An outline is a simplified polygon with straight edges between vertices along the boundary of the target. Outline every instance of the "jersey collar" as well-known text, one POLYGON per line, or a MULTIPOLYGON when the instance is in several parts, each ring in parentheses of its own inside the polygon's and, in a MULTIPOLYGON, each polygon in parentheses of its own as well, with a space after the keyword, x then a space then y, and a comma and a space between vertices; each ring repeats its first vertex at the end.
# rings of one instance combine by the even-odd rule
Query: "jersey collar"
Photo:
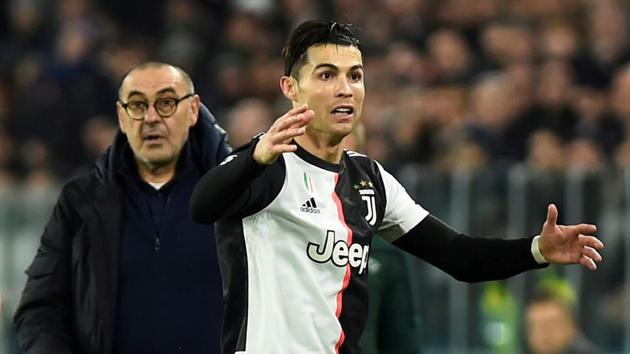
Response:
POLYGON ((321 168, 338 174, 341 170, 341 164, 336 164, 323 160, 316 156, 310 153, 294 141, 293 142, 297 147, 297 151, 294 153, 303 160, 311 164, 321 168))

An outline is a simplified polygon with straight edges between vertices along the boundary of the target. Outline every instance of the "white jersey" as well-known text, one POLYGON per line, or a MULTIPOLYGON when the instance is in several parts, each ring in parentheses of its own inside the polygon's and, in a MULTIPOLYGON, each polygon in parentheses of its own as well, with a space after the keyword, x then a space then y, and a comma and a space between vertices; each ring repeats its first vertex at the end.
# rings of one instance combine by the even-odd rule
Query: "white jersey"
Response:
POLYGON ((391 242, 408 232, 428 215, 427 211, 413 201, 399 183, 377 163, 363 155, 345 151, 340 165, 328 163, 299 148, 296 153, 287 153, 255 177, 236 202, 227 206, 226 216, 217 223, 217 239, 224 284, 226 307, 223 336, 223 353, 272 354, 318 354, 359 353, 359 340, 367 315, 367 282, 368 258, 372 236, 376 233, 391 242))

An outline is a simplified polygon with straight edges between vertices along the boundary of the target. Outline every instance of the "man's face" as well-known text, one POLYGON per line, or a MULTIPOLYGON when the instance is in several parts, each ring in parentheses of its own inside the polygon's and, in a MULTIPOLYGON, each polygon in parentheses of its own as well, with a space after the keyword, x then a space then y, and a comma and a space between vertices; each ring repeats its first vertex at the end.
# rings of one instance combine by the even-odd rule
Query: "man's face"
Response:
POLYGON ((572 339, 574 331, 574 326, 572 321, 560 305, 551 301, 547 301, 531 305, 526 314, 528 343, 533 353, 540 354, 558 354, 562 352, 572 339))
POLYGON ((336 140, 350 133, 354 125, 361 117, 365 93, 361 52, 356 47, 331 44, 312 46, 307 51, 308 62, 300 68, 299 79, 295 86, 295 96, 291 98, 299 105, 306 103, 315 114, 313 120, 308 124, 306 134, 336 140))
POLYGON ((169 66, 162 66, 139 69, 131 72, 124 80, 122 84, 120 102, 116 105, 120 128, 126 135, 136 158, 141 164, 149 168, 163 167, 176 162, 183 146, 188 138, 189 128, 196 123, 199 107, 199 97, 195 95, 179 102, 174 114, 168 117, 161 117, 156 110, 154 105, 155 99, 166 98, 173 98, 178 99, 191 93, 189 87, 178 71, 169 66), (135 102, 148 103, 148 109, 143 119, 133 119, 122 105, 135 102))

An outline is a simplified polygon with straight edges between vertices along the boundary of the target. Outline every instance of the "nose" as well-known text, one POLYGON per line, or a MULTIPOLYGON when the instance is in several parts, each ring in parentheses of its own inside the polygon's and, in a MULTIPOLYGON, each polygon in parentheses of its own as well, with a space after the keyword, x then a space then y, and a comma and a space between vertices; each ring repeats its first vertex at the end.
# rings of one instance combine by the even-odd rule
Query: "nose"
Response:
POLYGON ((338 84, 337 82, 336 95, 338 97, 350 97, 352 96, 352 92, 351 87, 346 77, 339 77, 338 84))
POLYGON ((161 118, 157 112, 154 106, 155 105, 149 105, 144 117, 144 121, 148 123, 153 123, 159 121, 161 118))

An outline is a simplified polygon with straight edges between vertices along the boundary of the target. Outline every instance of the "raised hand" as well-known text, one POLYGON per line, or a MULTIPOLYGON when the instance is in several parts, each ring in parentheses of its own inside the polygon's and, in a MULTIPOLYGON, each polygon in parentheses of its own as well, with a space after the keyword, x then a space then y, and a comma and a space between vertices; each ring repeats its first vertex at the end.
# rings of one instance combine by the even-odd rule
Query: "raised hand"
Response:
POLYGON ((254 151, 253 156, 254 160, 261 164, 272 164, 277 159, 279 155, 285 152, 291 152, 296 151, 297 146, 290 143, 293 138, 304 134, 306 125, 311 121, 314 115, 313 111, 308 109, 307 104, 292 109, 275 121, 264 135, 260 139, 254 151))
POLYGON ((598 239, 592 235, 596 230, 596 226, 591 224, 565 225, 557 225, 558 210, 554 204, 549 204, 548 209, 547 218, 544 224, 540 235, 539 246, 541 253, 549 263, 556 264, 579 264, 591 270, 597 270, 596 262, 601 262, 603 257, 596 251, 604 248, 604 244, 598 239))

